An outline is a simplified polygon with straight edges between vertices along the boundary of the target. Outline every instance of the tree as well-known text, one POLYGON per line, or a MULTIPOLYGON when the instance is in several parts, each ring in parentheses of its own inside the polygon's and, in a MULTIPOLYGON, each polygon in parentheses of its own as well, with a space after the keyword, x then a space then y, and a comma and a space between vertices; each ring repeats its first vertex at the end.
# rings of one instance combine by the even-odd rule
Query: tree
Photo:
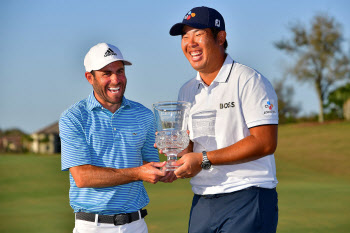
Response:
POLYGON ((345 85, 340 87, 329 93, 328 97, 328 101, 326 105, 325 105, 331 113, 332 112, 333 112, 340 118, 344 117, 345 119, 344 110, 344 105, 346 102, 346 101, 350 99, 350 83, 348 83, 345 85))
POLYGON ((298 114, 300 110, 300 106, 292 104, 295 102, 292 99, 292 98, 294 94, 294 90, 292 86, 286 86, 285 81, 284 79, 274 82, 274 88, 276 92, 278 99, 278 106, 279 122, 283 124, 284 123, 288 123, 295 122, 298 114))
POLYGON ((340 24, 335 21, 335 19, 324 14, 318 14, 312 20, 310 30, 300 24, 295 24, 290 27, 292 35, 290 39, 278 41, 274 44, 278 49, 282 50, 293 56, 296 60, 295 64, 293 64, 290 71, 291 75, 295 76, 299 81, 310 82, 314 84, 319 102, 319 108, 320 108, 318 120, 323 123, 324 119, 324 105, 327 99, 329 88, 337 82, 346 78, 349 78, 350 66, 349 57, 344 53, 341 45, 343 41, 343 38, 340 24))

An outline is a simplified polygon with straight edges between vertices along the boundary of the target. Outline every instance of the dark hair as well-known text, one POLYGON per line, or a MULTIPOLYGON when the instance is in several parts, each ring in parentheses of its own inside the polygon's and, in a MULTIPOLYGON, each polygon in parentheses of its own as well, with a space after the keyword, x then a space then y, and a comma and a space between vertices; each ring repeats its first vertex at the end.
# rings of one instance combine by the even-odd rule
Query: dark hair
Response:
MULTIPOLYGON (((217 39, 218 34, 221 30, 218 29, 214 27, 209 29, 211 30, 211 31, 213 35, 215 40, 217 39)), ((226 39, 225 38, 224 47, 225 51, 228 45, 228 43, 226 39)))
MULTIPOLYGON (((93 76, 94 78, 95 76, 95 70, 93 70, 90 72, 93 76)), ((125 64, 123 60, 122 62, 125 67, 125 64)))

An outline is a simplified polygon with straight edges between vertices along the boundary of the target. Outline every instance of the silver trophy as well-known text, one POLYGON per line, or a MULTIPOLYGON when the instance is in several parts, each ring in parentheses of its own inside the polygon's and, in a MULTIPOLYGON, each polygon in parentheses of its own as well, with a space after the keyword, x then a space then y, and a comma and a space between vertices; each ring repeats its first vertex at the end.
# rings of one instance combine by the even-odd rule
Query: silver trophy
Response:
POLYGON ((179 153, 187 147, 189 143, 189 137, 187 131, 187 127, 189 112, 191 105, 190 103, 182 101, 166 101, 164 102, 160 102, 153 104, 153 108, 156 122, 157 133, 156 137, 156 141, 157 147, 165 153, 167 157, 166 171, 174 171, 178 167, 173 164, 177 161, 177 154, 179 153))

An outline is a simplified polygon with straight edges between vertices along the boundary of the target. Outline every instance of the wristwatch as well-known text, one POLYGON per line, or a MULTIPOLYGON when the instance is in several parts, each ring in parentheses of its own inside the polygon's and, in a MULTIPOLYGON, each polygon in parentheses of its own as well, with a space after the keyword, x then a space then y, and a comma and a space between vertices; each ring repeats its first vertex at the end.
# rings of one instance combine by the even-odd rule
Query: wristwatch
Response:
POLYGON ((207 156, 207 152, 206 151, 202 151, 203 156, 203 160, 201 164, 201 167, 205 170, 211 169, 210 168, 211 166, 211 162, 209 160, 207 156))

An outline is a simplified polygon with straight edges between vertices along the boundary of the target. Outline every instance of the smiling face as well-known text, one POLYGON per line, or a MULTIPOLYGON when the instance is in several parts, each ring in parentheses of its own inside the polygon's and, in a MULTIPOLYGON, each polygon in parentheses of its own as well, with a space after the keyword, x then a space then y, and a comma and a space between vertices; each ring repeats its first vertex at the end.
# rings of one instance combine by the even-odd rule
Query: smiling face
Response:
POLYGON ((122 101, 126 87, 127 81, 125 74, 124 65, 122 61, 116 61, 111 63, 99 70, 95 71, 93 76, 90 72, 86 72, 85 75, 90 84, 93 86, 95 98, 100 102, 103 107, 109 110, 113 113, 121 106, 122 101))
POLYGON ((213 34, 209 28, 203 29, 198 29, 188 26, 184 26, 183 31, 181 46, 184 54, 189 61, 193 68, 202 74, 217 74, 219 71, 224 61, 225 55, 223 44, 226 38, 226 34, 224 31, 220 31, 216 40, 214 38, 213 34))

